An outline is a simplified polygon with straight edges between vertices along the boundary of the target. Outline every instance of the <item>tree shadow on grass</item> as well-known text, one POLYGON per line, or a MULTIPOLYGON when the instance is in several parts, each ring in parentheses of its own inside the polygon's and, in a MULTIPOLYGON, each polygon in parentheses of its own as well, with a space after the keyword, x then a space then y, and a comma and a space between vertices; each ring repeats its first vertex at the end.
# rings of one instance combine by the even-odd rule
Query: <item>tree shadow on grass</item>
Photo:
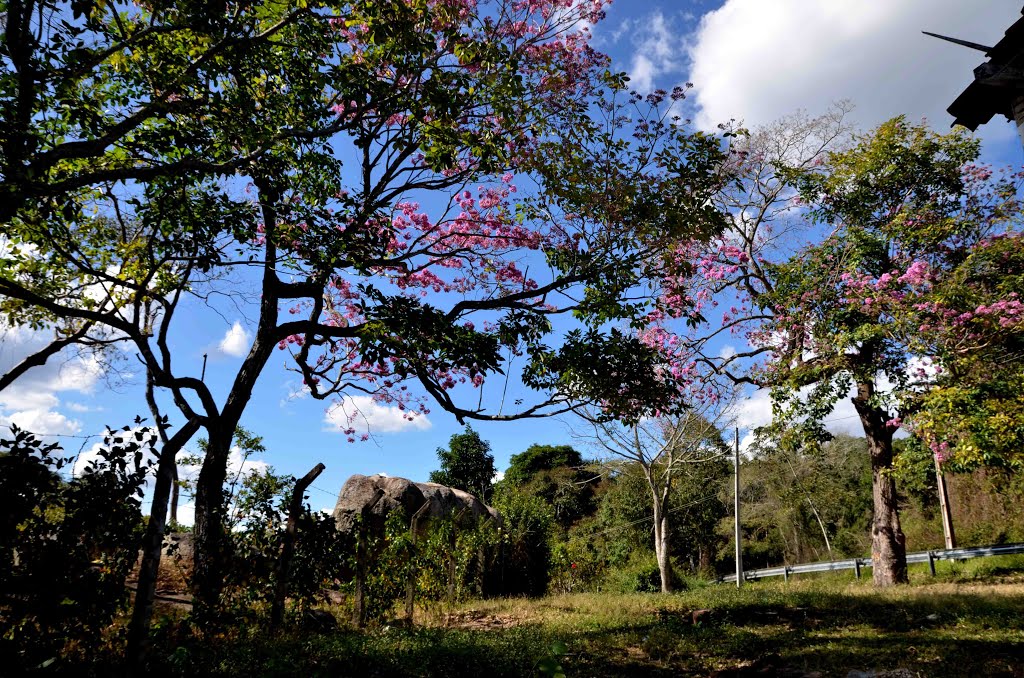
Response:
POLYGON ((501 629, 382 628, 365 632, 342 630, 329 633, 291 632, 270 638, 261 633, 205 642, 182 652, 163 647, 150 675, 299 676, 350 676, 390 678, 399 676, 500 678, 537 675, 538 661, 550 654, 553 641, 565 642, 569 653, 560 659, 568 676, 765 676, 846 675, 851 670, 887 670, 902 668, 926 676, 1024 676, 1024 597, 992 597, 968 594, 942 594, 912 599, 795 591, 786 593, 785 602, 751 603, 746 600, 724 601, 695 622, 689 611, 679 609, 680 598, 666 599, 665 608, 627 619, 567 618, 558 625, 531 623, 501 629))
POLYGON ((781 675, 801 675, 818 672, 824 675, 845 675, 851 670, 888 670, 903 668, 926 676, 1024 676, 1024 598, 940 594, 924 599, 906 600, 813 593, 794 593, 787 604, 760 604, 742 603, 720 607, 698 625, 685 613, 663 613, 651 622, 576 634, 573 640, 587 648, 585 675, 781 675))

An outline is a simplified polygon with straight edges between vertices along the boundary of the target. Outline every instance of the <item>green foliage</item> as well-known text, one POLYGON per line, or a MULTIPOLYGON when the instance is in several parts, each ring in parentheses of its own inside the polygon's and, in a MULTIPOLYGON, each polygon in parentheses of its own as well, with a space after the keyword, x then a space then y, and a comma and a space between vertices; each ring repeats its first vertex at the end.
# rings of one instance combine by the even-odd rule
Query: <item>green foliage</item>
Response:
POLYGON ((511 490, 538 496, 551 505, 556 523, 564 530, 584 516, 593 512, 595 487, 601 476, 599 472, 585 464, 579 452, 570 446, 564 445, 555 446, 534 444, 521 453, 512 456, 502 483, 511 490))
MULTIPOLYGON (((498 566, 500 534, 497 526, 490 521, 482 520, 471 526, 456 522, 454 517, 431 521, 421 527, 414 539, 410 531, 409 518, 401 511, 395 510, 386 517, 384 534, 371 539, 367 546, 370 557, 366 576, 365 595, 367 620, 385 621, 394 614, 396 603, 405 600, 408 582, 413 581, 415 602, 422 606, 442 605, 448 609, 472 594, 479 596, 484 593, 485 577, 498 566)), ((355 568, 354 552, 349 563, 355 568)))
MULTIPOLYGON (((337 631, 322 634, 306 631, 205 638, 193 646, 186 665, 170 663, 176 644, 157 645, 154 678, 201 675, 329 678, 335 676, 374 676, 394 678, 409 676, 518 678, 537 675, 542 660, 551 658, 569 675, 617 678, 624 676, 708 676, 717 671, 750 672, 777 675, 815 672, 843 677, 853 670, 902 671, 943 678, 1012 675, 1019 655, 1019 638, 1024 629, 1024 605, 1012 580, 1022 572, 1020 558, 1002 557, 966 561, 955 574, 942 561, 937 582, 923 571, 912 570, 912 584, 883 594, 835 573, 828 579, 791 578, 790 582, 756 582, 742 588, 709 585, 666 597, 647 594, 578 594, 541 599, 501 599, 471 602, 459 611, 509 621, 509 626, 487 630, 454 626, 392 627, 377 632, 337 631), (694 610, 710 610, 706 617, 693 624, 694 610)), ((115 674, 101 656, 93 672, 99 676, 115 674)))
POLYGON ((432 482, 459 489, 473 494, 485 503, 489 500, 494 477, 496 473, 490 444, 482 439, 477 432, 467 425, 463 433, 453 434, 450 439, 448 449, 438 448, 437 453, 441 467, 438 471, 432 471, 428 479, 432 482))
POLYGON ((993 172, 972 166, 979 154, 978 142, 960 133, 941 135, 897 117, 861 138, 850 149, 828 154, 824 162, 790 175, 816 220, 832 229, 829 236, 770 267, 774 286, 759 297, 758 304, 776 317, 765 329, 786 337, 765 377, 776 386, 776 418, 792 431, 805 431, 804 440, 828 438, 818 424, 854 384, 870 384, 883 373, 893 387, 886 393, 864 394, 862 406, 871 414, 872 437, 882 436, 899 413, 908 416, 920 409, 921 379, 914 372, 912 358, 934 359, 946 369, 965 373, 954 368, 967 344, 981 352, 999 335, 1018 324, 1011 310, 1018 290, 984 283, 993 257, 1016 272, 1008 280, 1020 280, 1017 263, 1019 211, 1015 196, 1017 175, 990 178, 993 172), (1007 303, 1012 307, 1006 314, 978 310, 1007 303), (812 385, 807 396, 796 397, 796 388, 812 385))
POLYGON ((71 461, 56 444, 44 444, 32 434, 12 426, 12 438, 0 441, 0 493, 6 504, 0 524, 0 658, 6 670, 16 674, 65 655, 79 655, 98 645, 101 635, 129 600, 125 580, 135 563, 142 536, 141 495, 149 464, 144 458, 157 440, 156 432, 148 428, 109 430, 94 459, 79 476, 63 481, 58 473, 71 461))
POLYGON ((551 644, 548 653, 537 662, 536 669, 540 674, 554 678, 566 678, 565 670, 561 664, 561 658, 568 654, 568 647, 563 641, 556 641, 551 644))
MULTIPOLYGON (((229 518, 230 564, 226 569, 225 595, 221 598, 222 612, 238 621, 263 613, 272 601, 276 582, 276 568, 280 558, 289 502, 294 490, 295 478, 276 474, 273 468, 242 476, 229 518)), ((353 552, 352 543, 336 529, 334 518, 319 512, 312 513, 307 503, 303 503, 297 518, 295 548, 289 569, 286 595, 302 610, 323 599, 327 591, 336 588, 347 573, 348 559, 353 552)), ((258 437, 249 437, 249 445, 258 444, 258 437)))
POLYGON ((614 593, 657 593, 661 591, 660 570, 656 559, 652 551, 638 553, 619 566, 608 569, 603 582, 603 589, 614 593))
MULTIPOLYGON (((792 564, 834 558, 864 555, 868 550, 869 527, 872 512, 870 463, 864 439, 839 435, 817 448, 794 449, 784 446, 760 446, 754 457, 741 468, 744 546, 753 567, 773 566, 783 562, 792 564)), ((722 531, 732 531, 731 522, 722 531)))
POLYGON ((895 440, 893 444, 895 459, 894 457, 893 473, 899 483, 901 490, 917 501, 920 506, 926 509, 933 508, 937 503, 937 486, 934 453, 920 438, 912 437, 895 440))
MULTIPOLYGON (((969 470, 982 466, 1001 466, 1020 472, 1024 466, 1024 368, 1016 363, 1017 348, 999 353, 995 361, 974 355, 973 374, 953 371, 949 377, 941 379, 939 386, 921 396, 919 410, 913 417, 913 428, 919 435, 936 442, 936 449, 928 452, 938 453, 947 461, 946 466, 952 470, 969 470)), ((959 367, 966 367, 971 358, 959 360, 959 367)))
POLYGON ((539 473, 560 467, 579 467, 584 464, 580 453, 571 446, 565 445, 547 445, 533 444, 523 452, 511 456, 508 469, 505 474, 504 479, 514 485, 525 485, 539 473))
POLYGON ((510 594, 542 595, 547 590, 551 560, 550 538, 554 521, 553 511, 549 505, 539 497, 510 490, 504 490, 496 495, 493 503, 503 517, 503 557, 501 591, 510 594))

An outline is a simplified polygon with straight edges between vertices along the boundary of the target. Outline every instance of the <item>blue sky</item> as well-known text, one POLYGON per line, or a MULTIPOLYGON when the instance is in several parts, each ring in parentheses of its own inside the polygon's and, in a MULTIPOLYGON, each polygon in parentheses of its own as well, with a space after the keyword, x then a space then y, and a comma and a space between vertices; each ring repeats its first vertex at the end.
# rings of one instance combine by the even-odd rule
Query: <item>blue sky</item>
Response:
MULTIPOLYGON (((944 109, 967 84, 984 55, 924 36, 921 29, 947 34, 992 45, 1021 13, 1020 0, 729 0, 725 2, 620 0, 612 4, 606 20, 594 28, 595 46, 612 56, 615 67, 628 73, 639 91, 691 82, 695 85, 682 110, 700 127, 711 128, 734 117, 752 127, 801 109, 813 115, 837 100, 849 99, 857 106, 853 116, 864 129, 902 112, 914 120, 925 118, 937 129, 946 129, 951 121, 944 109)), ((276 355, 260 379, 242 424, 264 438, 268 452, 251 467, 269 463, 280 472, 301 475, 319 461, 328 466, 309 495, 313 508, 333 508, 334 497, 349 474, 381 472, 423 481, 436 464, 435 450, 462 428, 452 417, 435 408, 429 416, 410 424, 395 412, 380 408, 365 411, 374 436, 369 441, 351 444, 331 426, 324 404, 301 396, 298 376, 285 370, 286 354, 276 355)), ((0 424, 14 423, 41 433, 58 434, 68 451, 89 450, 97 439, 81 437, 99 434, 105 425, 121 426, 146 409, 136 361, 128 354, 119 374, 109 373, 96 363, 72 360, 34 370, 18 384, 0 394, 0 424)), ((178 363, 198 375, 207 353, 206 381, 225 392, 247 348, 251 320, 245 309, 226 300, 212 310, 196 305, 174 340, 178 363)), ((536 420, 524 422, 473 424, 492 445, 498 468, 504 469, 509 457, 533 443, 572 443, 571 420, 536 420)), ((979 131, 988 162, 1021 165, 1024 155, 1013 125, 1000 117, 979 131)), ((5 330, 0 337, 0 369, 7 369, 43 339, 26 330, 5 330)), ((739 423, 746 428, 764 423, 770 412, 765 394, 753 394, 740 410, 739 423)), ((833 417, 842 422, 844 413, 838 410, 833 417)))

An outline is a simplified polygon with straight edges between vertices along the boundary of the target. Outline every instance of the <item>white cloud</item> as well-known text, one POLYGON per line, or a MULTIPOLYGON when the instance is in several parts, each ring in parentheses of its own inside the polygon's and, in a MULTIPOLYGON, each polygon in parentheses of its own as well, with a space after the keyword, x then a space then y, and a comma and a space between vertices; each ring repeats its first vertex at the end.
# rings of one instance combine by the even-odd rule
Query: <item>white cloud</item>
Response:
MULTIPOLYGON (((76 434, 81 428, 81 423, 57 411, 61 404, 59 394, 66 392, 92 393, 97 383, 104 375, 104 367, 97 357, 69 357, 65 352, 53 357, 43 366, 31 368, 12 384, 0 392, 0 424, 6 425, 15 424, 32 432, 50 434, 76 434)), ((21 327, 12 328, 0 324, 0 374, 6 373, 28 356, 46 346, 53 336, 46 330, 35 331, 21 327)))
MULTIPOLYGON (((823 111, 834 101, 850 98, 857 107, 853 117, 867 127, 902 113, 914 120, 927 117, 937 129, 952 122, 945 109, 972 79, 972 69, 985 59, 984 54, 923 35, 922 29, 989 45, 994 44, 1010 24, 1020 17, 1020 2, 1015 0, 811 0, 726 0, 720 8, 703 16, 689 53, 698 108, 697 123, 707 129, 733 118, 742 119, 749 127, 766 123, 803 108, 812 114, 823 111)), ((1014 132, 1012 126, 1004 125, 1001 134, 1014 132)))
POLYGON ((227 355, 235 357, 244 357, 248 351, 251 341, 251 334, 242 325, 240 321, 235 321, 231 328, 226 332, 218 347, 221 352, 227 355))
MULTIPOLYGON (((747 432, 741 440, 741 449, 745 450, 754 442, 753 429, 772 423, 772 403, 769 389, 760 389, 753 392, 740 402, 736 409, 736 426, 747 432)), ((863 431, 851 399, 855 393, 852 388, 850 393, 836 403, 833 410, 824 420, 826 429, 832 433, 844 433, 856 436, 863 436, 863 431)), ((888 382, 883 379, 879 379, 879 390, 887 390, 888 382)), ((809 391, 809 387, 800 390, 805 394, 809 391)))
POLYGON ((281 407, 286 407, 291 403, 298 400, 302 400, 308 397, 311 392, 308 386, 302 383, 294 385, 285 385, 286 393, 285 397, 281 399, 280 404, 281 407))
POLYGON ((104 411, 104 408, 99 406, 91 406, 76 402, 66 402, 65 407, 69 410, 78 413, 99 412, 104 411))
POLYGON ((652 61, 645 54, 636 54, 633 59, 629 73, 631 87, 639 92, 648 92, 654 89, 653 83, 657 71, 652 61))
POLYGON ((194 502, 187 502, 189 503, 179 504, 177 511, 177 521, 179 525, 186 526, 193 526, 195 521, 195 511, 196 507, 194 502))
MULTIPOLYGON (((646 94, 663 84, 655 81, 661 76, 669 76, 682 73, 686 62, 686 50, 683 43, 684 39, 678 32, 674 31, 670 21, 659 11, 655 11, 643 20, 630 24, 635 50, 628 73, 630 78, 630 88, 642 94, 646 94)), ((669 89, 676 83, 670 83, 664 89, 669 89)))
POLYGON ((400 432, 410 430, 428 430, 432 424, 425 415, 401 409, 396 406, 381 405, 368 396, 352 396, 346 398, 326 411, 324 421, 326 431, 342 433, 348 430, 364 431, 371 434, 400 432))
MULTIPOLYGON (((78 433, 81 429, 81 423, 76 420, 70 419, 61 413, 48 409, 39 408, 19 411, 14 412, 8 416, 0 416, 0 420, 5 418, 7 423, 37 434, 60 435, 69 435, 78 433)), ((56 406, 59 402, 55 397, 52 406, 56 406)))

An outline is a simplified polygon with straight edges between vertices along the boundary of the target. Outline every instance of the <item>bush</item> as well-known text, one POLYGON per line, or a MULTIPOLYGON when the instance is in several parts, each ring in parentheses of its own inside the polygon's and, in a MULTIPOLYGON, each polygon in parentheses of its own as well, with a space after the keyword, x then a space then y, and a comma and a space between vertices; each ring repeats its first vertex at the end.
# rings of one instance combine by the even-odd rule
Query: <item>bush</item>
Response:
MULTIPOLYGON (((235 524, 231 526, 231 565, 228 570, 225 594, 222 598, 223 612, 239 616, 272 604, 275 584, 275 572, 280 558, 289 502, 296 482, 293 477, 276 475, 272 467, 260 473, 253 473, 243 478, 233 509, 235 524)), ((335 588, 344 576, 353 549, 346 536, 337 530, 333 517, 318 512, 313 514, 305 503, 297 520, 295 547, 288 574, 287 596, 303 609, 323 598, 325 590, 335 588)))
MULTIPOLYGON (((656 593, 661 591, 660 571, 656 559, 652 553, 634 556, 624 567, 608 569, 605 580, 605 589, 612 592, 625 593, 656 593)), ((677 567, 673 566, 674 573, 677 567)))
POLYGON ((543 595, 547 591, 551 558, 550 538, 554 519, 551 508, 539 497, 513 490, 497 494, 494 504, 504 518, 501 571, 501 591, 507 594, 543 595))
POLYGON ((104 630, 129 600, 125 580, 135 563, 142 539, 141 495, 149 464, 143 462, 144 452, 155 444, 156 434, 148 428, 109 431, 97 456, 79 477, 63 481, 58 472, 70 462, 56 444, 45 445, 32 434, 12 427, 13 439, 0 441, 0 493, 7 505, 0 518, 0 658, 4 669, 15 673, 48 664, 61 654, 96 647, 104 630))

